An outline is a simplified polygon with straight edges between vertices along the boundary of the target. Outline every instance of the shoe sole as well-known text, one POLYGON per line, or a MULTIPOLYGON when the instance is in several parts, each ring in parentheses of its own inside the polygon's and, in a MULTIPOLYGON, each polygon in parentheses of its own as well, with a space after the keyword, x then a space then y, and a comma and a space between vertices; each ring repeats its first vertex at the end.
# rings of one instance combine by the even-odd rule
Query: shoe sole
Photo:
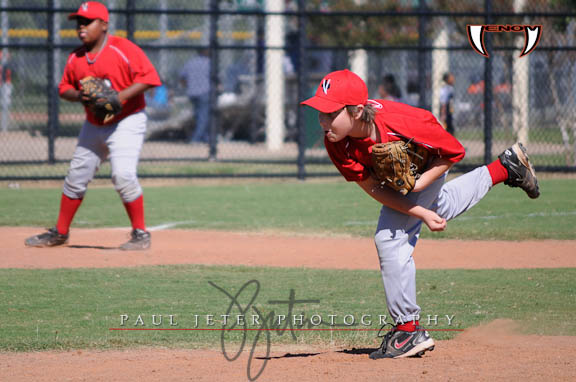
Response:
POLYGON ((528 169, 533 179, 536 186, 537 194, 533 195, 527 194, 530 198, 534 199, 538 198, 540 194, 538 190, 538 183, 535 171, 529 159, 526 148, 519 142, 512 146, 512 150, 514 151, 518 158, 521 164, 528 169))
POLYGON ((524 167, 528 168, 528 169, 534 178, 535 179, 536 179, 536 175, 534 170, 529 160, 529 157, 523 145, 519 143, 517 143, 512 147, 518 158, 524 167))
POLYGON ((429 339, 415 346, 414 348, 407 352, 394 358, 395 359, 411 357, 420 357, 425 354, 426 351, 433 351, 435 346, 433 339, 429 339))
POLYGON ((47 248, 60 246, 67 245, 68 243, 68 241, 67 241, 63 243, 53 244, 32 244, 25 242, 25 246, 27 247, 36 248, 47 248))

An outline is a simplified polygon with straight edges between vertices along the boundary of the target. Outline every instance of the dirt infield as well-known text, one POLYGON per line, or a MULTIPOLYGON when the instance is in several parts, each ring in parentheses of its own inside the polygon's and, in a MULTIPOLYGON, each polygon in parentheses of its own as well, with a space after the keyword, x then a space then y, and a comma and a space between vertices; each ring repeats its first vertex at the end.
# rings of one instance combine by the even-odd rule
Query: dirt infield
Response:
MULTIPOLYGON (((77 268, 81 267, 98 268, 177 264, 235 265, 337 269, 378 269, 378 261, 373 240, 369 238, 290 236, 275 234, 252 234, 216 231, 169 230, 152 232, 152 249, 144 252, 125 252, 118 250, 118 246, 129 239, 129 229, 76 229, 72 231, 69 246, 43 249, 23 247, 25 237, 42 232, 41 228, 0 227, 1 246, 0 251, 0 268, 77 268)), ((436 269, 545 268, 576 267, 576 245, 571 241, 488 241, 420 240, 414 256, 418 269, 436 269)))
MULTIPOLYGON (((325 349, 296 347, 282 350, 273 350, 259 381, 292 381, 307 382, 330 381, 370 381, 381 380, 404 381, 434 380, 449 381, 543 381, 573 381, 576 374, 573 355, 576 345, 573 337, 521 336, 514 334, 513 323, 501 320, 486 326, 471 329, 450 341, 439 341, 435 350, 421 358, 373 361, 368 358, 366 349, 325 349), (544 349, 554 349, 554 351, 538 351, 544 349)), ((134 381, 189 381, 234 382, 248 380, 246 371, 248 354, 243 354, 235 362, 227 362, 219 351, 147 349, 136 351, 110 351, 106 352, 80 351, 60 353, 53 352, 0 354, 0 375, 4 376, 6 381, 89 381, 93 382, 134 381)), ((254 370, 258 370, 261 365, 257 364, 254 370)))
MULTIPOLYGON (((576 380, 576 364, 572 356, 576 351, 576 337, 525 336, 517 334, 513 322, 500 320, 481 327, 468 329, 450 341, 438 341, 435 350, 418 359, 371 361, 367 355, 368 349, 336 348, 320 348, 308 346, 272 346, 272 354, 259 381, 370 381, 378 379, 406 381, 423 380, 485 381, 492 380, 576 380)), ((145 252, 126 253, 116 247, 127 239, 128 229, 75 229, 68 247, 44 249, 25 248, 22 243, 27 236, 38 233, 42 229, 0 227, 1 246, 0 251, 0 268, 74 268, 127 267, 163 264, 227 264, 259 266, 332 268, 339 269, 379 269, 373 241, 369 238, 323 237, 191 231, 179 230, 153 232, 153 249, 145 252)), ((0 353, 0 380, 17 381, 247 381, 247 352, 234 362, 228 362, 219 351, 193 350, 142 349, 123 351, 86 351, 19 353, 0 353)), ((454 269, 576 267, 576 244, 569 241, 498 242, 438 241, 422 240, 414 254, 418 269, 454 269)))

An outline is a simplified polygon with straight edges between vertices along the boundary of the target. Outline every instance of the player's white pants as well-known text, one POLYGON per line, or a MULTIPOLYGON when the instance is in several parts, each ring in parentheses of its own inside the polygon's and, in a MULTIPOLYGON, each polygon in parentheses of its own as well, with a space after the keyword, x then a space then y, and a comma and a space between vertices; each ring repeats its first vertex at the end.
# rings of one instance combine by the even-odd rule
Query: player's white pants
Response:
MULTIPOLYGON (((416 270, 412 254, 419 237, 422 221, 416 218, 396 211, 383 205, 380 215, 375 238, 386 296, 388 309, 392 319, 396 322, 408 322, 419 318, 420 308, 416 302, 416 281, 415 276, 416 270)), ((449 220, 454 218, 472 207, 482 199, 492 187, 492 180, 487 168, 483 166, 445 183, 445 176, 441 177, 422 192, 411 193, 407 196, 419 205, 436 211, 440 216, 449 220)))
POLYGON ((147 121, 147 115, 143 111, 128 116, 116 124, 104 126, 97 126, 85 121, 80 132, 77 144, 63 188, 63 193, 69 197, 75 199, 84 197, 88 183, 92 180, 100 165, 109 156, 111 167, 111 177, 116 190, 124 202, 130 202, 135 200, 143 193, 137 177, 137 168, 141 149, 144 141, 147 121))

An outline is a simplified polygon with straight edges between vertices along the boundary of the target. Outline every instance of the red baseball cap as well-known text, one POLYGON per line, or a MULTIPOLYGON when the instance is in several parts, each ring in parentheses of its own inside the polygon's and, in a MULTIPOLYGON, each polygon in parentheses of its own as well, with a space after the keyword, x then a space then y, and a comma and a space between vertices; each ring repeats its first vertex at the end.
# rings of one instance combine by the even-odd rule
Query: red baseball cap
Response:
POLYGON ((348 105, 366 105, 368 98, 368 90, 364 81, 356 74, 346 69, 330 73, 322 79, 314 96, 302 102, 303 105, 307 105, 324 113, 331 113, 340 109, 348 105))
POLYGON ((110 21, 109 20, 109 14, 108 10, 104 4, 94 1, 89 1, 81 4, 77 12, 68 15, 68 20, 72 20, 78 17, 83 17, 87 19, 100 19, 106 22, 110 21))

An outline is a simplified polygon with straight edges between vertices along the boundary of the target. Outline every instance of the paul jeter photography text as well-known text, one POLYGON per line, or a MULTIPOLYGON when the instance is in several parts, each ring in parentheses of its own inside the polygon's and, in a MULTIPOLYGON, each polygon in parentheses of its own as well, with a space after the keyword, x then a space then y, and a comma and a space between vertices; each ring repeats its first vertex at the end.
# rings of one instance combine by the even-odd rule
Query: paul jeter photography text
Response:
MULTIPOLYGON (((321 327, 325 328, 349 330, 353 327, 369 330, 375 326, 380 327, 387 324, 396 325, 405 323, 401 319, 393 320, 384 314, 338 313, 295 313, 295 306, 301 307, 307 304, 320 304, 320 299, 296 299, 296 293, 294 289, 290 289, 287 300, 267 300, 268 305, 283 307, 282 314, 272 310, 265 314, 255 305, 262 286, 258 280, 250 280, 242 285, 234 295, 222 287, 210 281, 208 283, 228 298, 230 303, 225 313, 182 314, 168 313, 123 313, 119 315, 120 329, 157 328, 177 328, 181 330, 216 330, 217 325, 227 329, 241 328, 251 330, 261 329, 265 330, 287 328, 301 330, 317 330, 321 327)), ((438 327, 454 326, 455 314, 428 314, 414 317, 414 321, 418 320, 422 325, 438 327)))

